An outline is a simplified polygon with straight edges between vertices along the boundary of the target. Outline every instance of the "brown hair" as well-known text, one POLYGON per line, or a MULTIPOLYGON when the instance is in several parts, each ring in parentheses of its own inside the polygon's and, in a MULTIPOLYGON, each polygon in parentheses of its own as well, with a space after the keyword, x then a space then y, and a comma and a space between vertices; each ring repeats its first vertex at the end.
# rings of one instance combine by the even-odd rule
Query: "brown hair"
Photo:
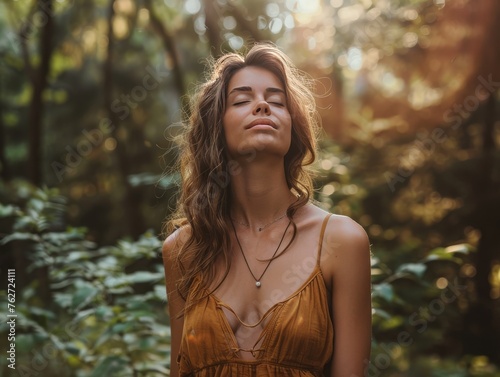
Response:
POLYGON ((314 98, 311 91, 311 81, 303 73, 296 69, 287 56, 274 46, 269 44, 255 44, 245 56, 235 53, 226 54, 214 62, 209 79, 201 85, 191 104, 189 123, 183 138, 180 157, 181 191, 177 211, 166 225, 168 234, 180 226, 189 225, 189 230, 186 241, 180 245, 176 258, 182 277, 177 285, 180 295, 185 298, 195 277, 200 276, 205 284, 214 278, 214 262, 221 253, 226 263, 226 276, 229 269, 230 238, 228 230, 231 226, 229 209, 230 197, 229 181, 234 171, 235 161, 229 161, 226 152, 222 121, 226 106, 226 92, 230 80, 236 72, 245 67, 254 66, 266 69, 278 77, 285 89, 288 109, 292 120, 291 146, 285 157, 284 165, 287 185, 299 197, 287 210, 287 216, 292 221, 295 238, 296 228, 293 218, 295 211, 308 202, 312 191, 311 172, 305 167, 315 160, 316 132, 318 121, 314 98))

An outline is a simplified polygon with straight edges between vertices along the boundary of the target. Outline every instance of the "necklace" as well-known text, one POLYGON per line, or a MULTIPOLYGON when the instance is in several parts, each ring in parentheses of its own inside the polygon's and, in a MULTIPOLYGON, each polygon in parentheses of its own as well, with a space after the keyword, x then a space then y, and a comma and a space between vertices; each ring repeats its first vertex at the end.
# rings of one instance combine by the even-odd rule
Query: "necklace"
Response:
MULTIPOLYGON (((235 229, 233 221, 231 221, 231 223, 235 236, 238 245, 244 259, 246 265, 250 273, 255 281, 256 288, 260 288, 261 284, 261 280, 265 273, 266 272, 278 251, 285 237, 287 231, 291 223, 291 219, 287 226, 275 251, 269 261, 267 265, 262 273, 259 278, 256 278, 250 267, 242 248, 241 244, 237 235, 236 229, 235 229)), ((276 219, 275 222, 277 221, 276 219)))
MULTIPOLYGON (((260 232, 269 226, 284 218, 286 215, 286 211, 284 214, 270 222, 262 226, 260 226, 256 229, 260 232)), ((240 225, 242 225, 248 228, 250 227, 250 224, 238 221, 231 218, 232 222, 234 222, 240 225)))

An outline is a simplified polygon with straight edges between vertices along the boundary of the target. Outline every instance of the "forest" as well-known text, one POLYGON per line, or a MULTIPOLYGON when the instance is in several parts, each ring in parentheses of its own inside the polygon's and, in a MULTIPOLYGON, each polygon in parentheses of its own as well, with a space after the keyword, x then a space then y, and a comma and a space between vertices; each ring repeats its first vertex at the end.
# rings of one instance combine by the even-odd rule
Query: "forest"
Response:
POLYGON ((175 209, 180 181, 177 165, 179 148, 176 139, 184 127, 192 94, 204 79, 211 61, 229 51, 244 53, 255 42, 272 42, 314 81, 314 91, 322 126, 315 169, 315 202, 332 213, 350 216, 365 228, 372 244, 372 276, 373 334, 371 360, 366 362, 367 377, 500 377, 500 2, 496 0, 0 0, 0 376, 88 377, 113 376, 153 377, 170 375, 170 331, 161 251, 165 221, 175 209))

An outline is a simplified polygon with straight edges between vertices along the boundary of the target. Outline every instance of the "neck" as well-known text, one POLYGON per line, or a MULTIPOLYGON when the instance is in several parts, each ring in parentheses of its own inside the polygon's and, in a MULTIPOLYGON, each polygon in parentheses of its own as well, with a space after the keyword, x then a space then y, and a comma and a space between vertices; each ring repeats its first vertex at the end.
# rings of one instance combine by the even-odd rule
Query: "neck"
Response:
POLYGON ((238 174, 233 175, 231 179, 232 200, 231 202, 232 216, 236 221, 247 224, 254 229, 265 226, 285 214, 288 207, 296 198, 290 191, 287 185, 282 158, 275 161, 265 160, 267 161, 258 162, 254 161, 250 164, 242 165, 238 174))

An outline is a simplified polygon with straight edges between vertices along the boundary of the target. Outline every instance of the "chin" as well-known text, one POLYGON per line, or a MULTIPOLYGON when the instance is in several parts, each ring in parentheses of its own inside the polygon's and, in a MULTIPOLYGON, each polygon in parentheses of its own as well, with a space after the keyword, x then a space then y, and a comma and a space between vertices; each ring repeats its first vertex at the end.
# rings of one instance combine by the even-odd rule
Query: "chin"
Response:
POLYGON ((234 160, 241 160, 250 163, 257 160, 262 160, 266 159, 273 160, 277 158, 284 159, 287 152, 286 150, 276 148, 258 147, 253 148, 249 148, 241 149, 235 153, 231 153, 231 158, 234 160))

